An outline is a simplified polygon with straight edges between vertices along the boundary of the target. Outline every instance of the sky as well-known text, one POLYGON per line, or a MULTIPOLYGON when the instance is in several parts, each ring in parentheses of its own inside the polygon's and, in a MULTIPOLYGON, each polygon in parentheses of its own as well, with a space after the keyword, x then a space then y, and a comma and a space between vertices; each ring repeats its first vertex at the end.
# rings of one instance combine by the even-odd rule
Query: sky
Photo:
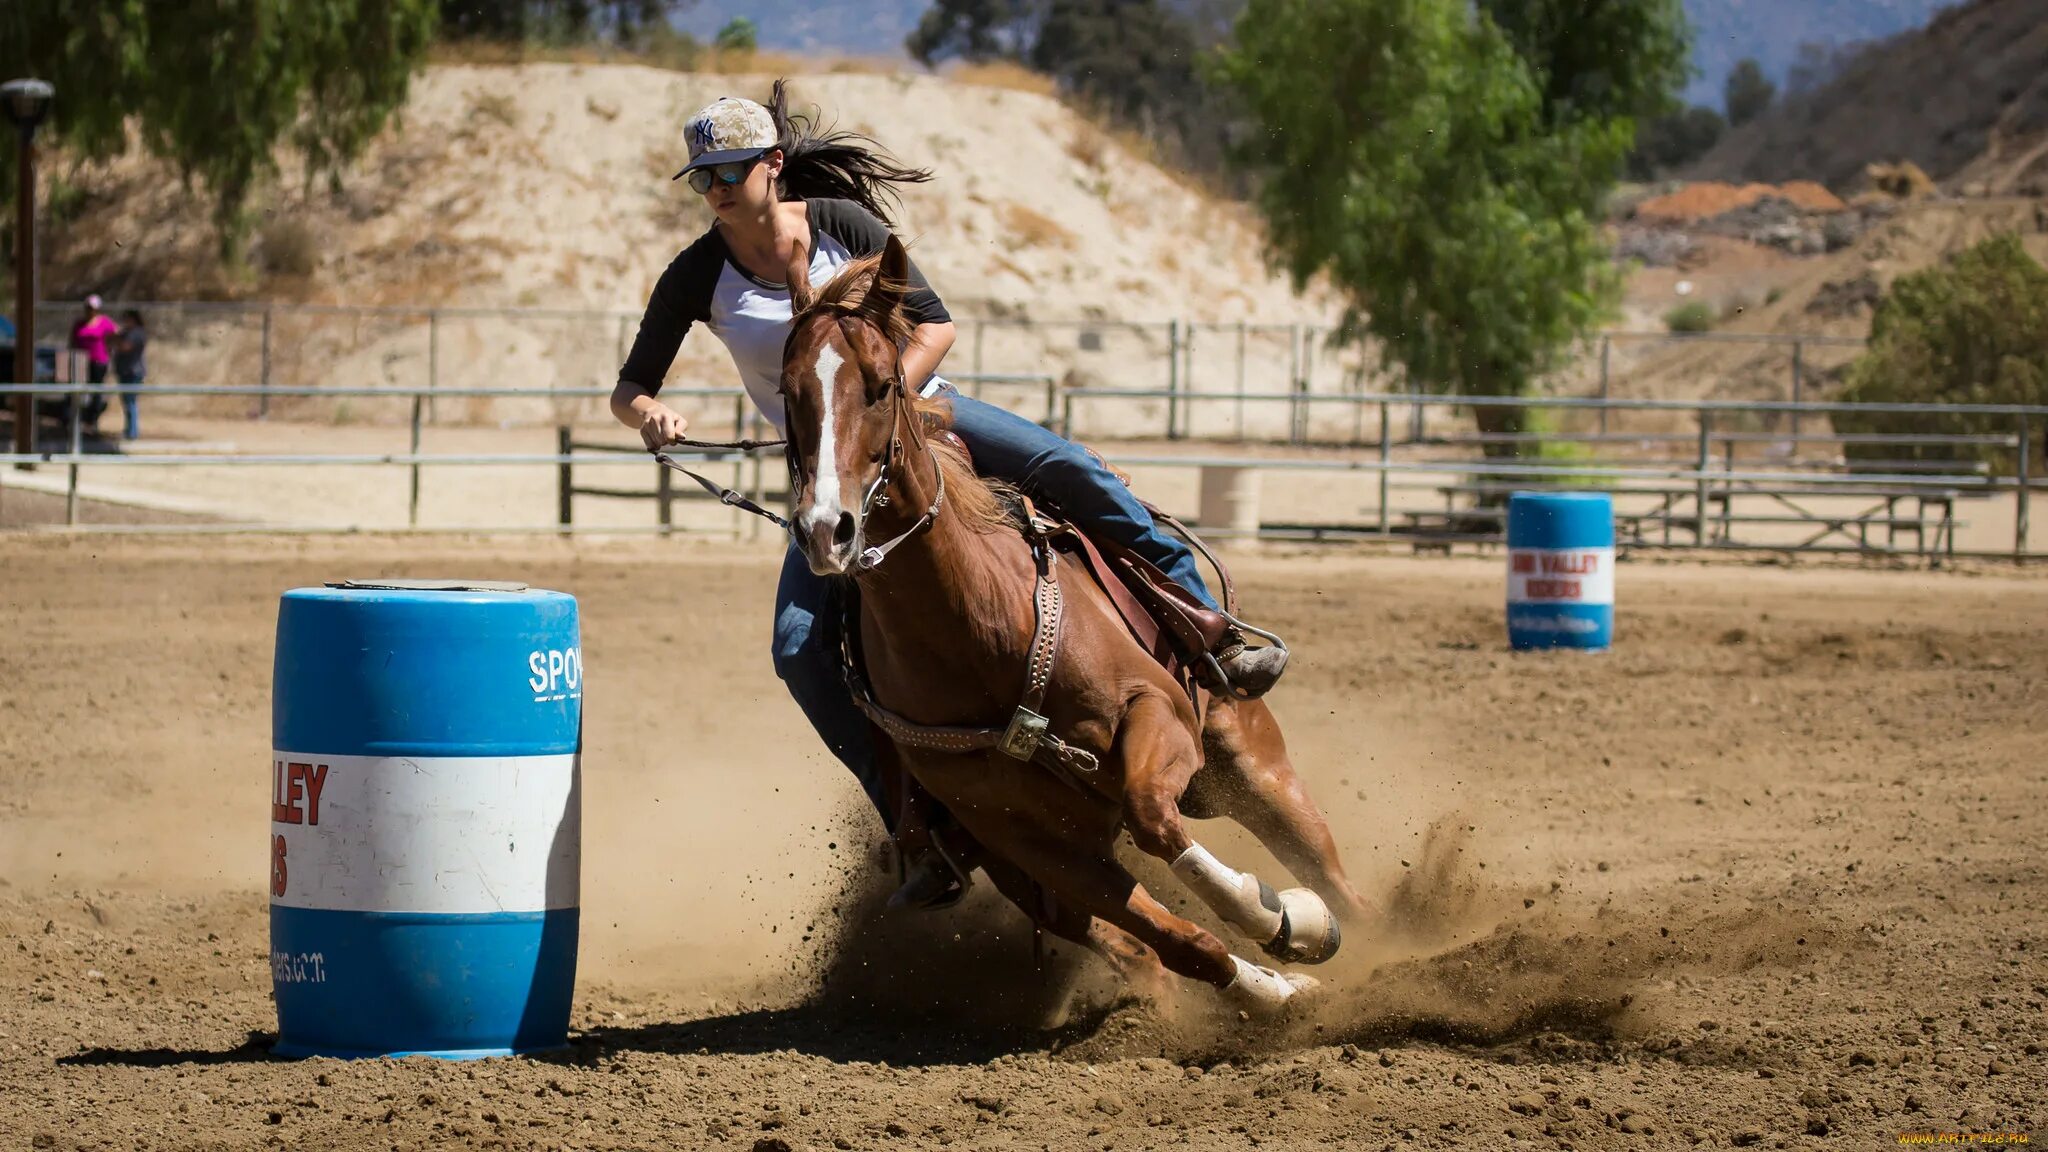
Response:
MULTIPOLYGON (((1887 37, 1922 25, 1939 9, 1957 0, 1684 0, 1695 29, 1695 65, 1700 74, 1686 93, 1687 100, 1720 108, 1723 79, 1737 61, 1753 55, 1781 85, 1801 42, 1840 43, 1887 37)), ((675 19, 679 27, 707 41, 732 17, 743 14, 755 22, 762 48, 823 55, 903 57, 902 43, 929 3, 925 0, 700 0, 675 19)))

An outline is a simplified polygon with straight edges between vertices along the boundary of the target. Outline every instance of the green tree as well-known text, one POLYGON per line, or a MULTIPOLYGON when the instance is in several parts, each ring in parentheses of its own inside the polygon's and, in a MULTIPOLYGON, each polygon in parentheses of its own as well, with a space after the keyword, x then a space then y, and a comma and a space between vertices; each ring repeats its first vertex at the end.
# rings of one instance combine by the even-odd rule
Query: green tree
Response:
POLYGON ((1045 0, 937 0, 925 11, 904 44, 908 52, 921 63, 930 66, 944 59, 957 58, 980 61, 999 58, 1023 61, 1036 41, 1038 27, 1044 16, 1045 0))
POLYGON ((718 30, 714 43, 717 50, 729 53, 750 53, 756 51, 758 44, 757 30, 754 23, 746 17, 735 17, 718 30))
POLYGON ((1643 124, 1637 130, 1635 146, 1628 160, 1628 173, 1631 179, 1651 180, 1660 173, 1683 167, 1702 157, 1718 143, 1727 130, 1727 123, 1719 112, 1703 106, 1692 106, 1681 111, 1658 117, 1643 124))
POLYGON ((573 44, 602 39, 633 45, 645 38, 662 36, 670 15, 689 6, 691 0, 438 0, 442 32, 451 39, 475 39, 505 42, 536 41, 573 44))
MULTIPOLYGON (((1642 91, 1670 81, 1671 38, 1685 37, 1677 21, 1638 26, 1657 43, 1637 46, 1633 58, 1652 65, 1637 73, 1619 34, 1600 59, 1565 51, 1548 31, 1566 25, 1515 7, 1514 33, 1458 0, 1252 0, 1236 25, 1236 45, 1222 55, 1220 72, 1254 121, 1240 156, 1261 180, 1255 200, 1269 227, 1273 254, 1300 286, 1325 273, 1348 295, 1347 329, 1371 335, 1415 387, 1472 395, 1521 395, 1609 310, 1617 281, 1600 232, 1602 202, 1630 147, 1642 91), (1588 79, 1599 67, 1610 71, 1598 84, 1588 79)), ((1479 410, 1484 431, 1517 433, 1530 427, 1524 410, 1487 405, 1479 410)))
POLYGON ((1542 91, 1545 124, 1648 118, 1677 110, 1675 94, 1690 78, 1690 33, 1681 0, 1479 0, 1477 5, 1508 39, 1542 91))
POLYGON ((1765 76, 1759 63, 1754 58, 1744 58, 1730 71, 1724 83, 1724 102, 1728 124, 1739 127, 1755 119, 1769 108, 1776 95, 1776 85, 1765 76))
POLYGON ((1221 175, 1232 111, 1203 71, 1205 25, 1170 0, 936 0, 906 41, 906 49, 928 66, 949 58, 1012 60, 1052 77, 1062 92, 1159 145, 1179 161, 1199 170, 1221 175))
MULTIPOLYGON (((406 98, 411 76, 423 60, 434 28, 434 0, 119 0, 82 6, 62 0, 12 0, 0 21, 0 74, 40 76, 56 85, 57 95, 45 138, 85 158, 104 158, 122 152, 131 122, 147 150, 173 164, 188 183, 202 183, 211 197, 223 258, 234 258, 246 229, 243 209, 258 180, 275 172, 276 147, 289 139, 303 150, 307 177, 335 173, 356 156, 406 98)), ((0 164, 10 202, 14 188, 12 149, 0 164)))
MULTIPOLYGON (((1875 310, 1868 349, 1851 367, 1842 400, 1857 403, 2048 404, 2048 270, 2030 256, 2017 234, 2002 234, 1978 243, 1945 265, 1900 277, 1875 310)), ((1841 413, 1834 420, 1839 432, 1911 431, 1987 435, 2011 433, 2011 418, 1952 415, 1841 413)), ((1849 445, 1850 454, 1947 461, 1973 458, 2012 468, 2011 449, 1969 444, 1899 445, 1849 445)))

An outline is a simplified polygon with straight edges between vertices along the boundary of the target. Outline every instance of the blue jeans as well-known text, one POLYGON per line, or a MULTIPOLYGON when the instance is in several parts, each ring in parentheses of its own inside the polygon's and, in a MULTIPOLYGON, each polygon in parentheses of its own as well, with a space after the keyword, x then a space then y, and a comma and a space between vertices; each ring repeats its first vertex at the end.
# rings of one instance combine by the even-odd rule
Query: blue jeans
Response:
POLYGON ((124 375, 120 378, 120 397, 124 415, 124 439, 134 440, 139 438, 139 391, 143 382, 139 377, 131 379, 124 375))
MULTIPOLYGON (((1043 496, 1084 531, 1129 546, 1215 608, 1190 548, 1178 538, 1160 530, 1129 489, 1091 454, 1064 438, 1002 408, 956 394, 951 396, 954 430, 968 446, 980 473, 1013 483, 1035 498, 1043 496)), ((890 810, 876 769, 869 720, 854 702, 844 680, 840 654, 840 621, 830 601, 830 580, 813 574, 802 556, 793 546, 786 554, 777 589, 772 653, 774 668, 829 749, 853 772, 892 833, 896 814, 890 810)))

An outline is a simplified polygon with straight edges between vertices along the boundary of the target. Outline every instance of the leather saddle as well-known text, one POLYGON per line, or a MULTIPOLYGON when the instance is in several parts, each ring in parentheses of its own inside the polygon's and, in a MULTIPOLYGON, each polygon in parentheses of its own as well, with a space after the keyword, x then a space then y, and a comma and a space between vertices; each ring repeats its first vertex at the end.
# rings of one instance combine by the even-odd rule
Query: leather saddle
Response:
MULTIPOLYGON (((1115 541, 1090 536, 1059 516, 1056 507, 1025 499, 1020 511, 1025 531, 1042 536, 1052 548, 1078 562, 1106 594, 1136 642, 1181 685, 1202 712, 1205 691, 1231 695, 1216 656, 1238 632, 1230 618, 1238 615, 1234 584, 1226 566, 1187 526, 1147 501, 1138 501, 1159 525, 1181 536, 1212 565, 1220 582, 1224 612, 1217 612, 1147 559, 1115 541)), ((965 443, 948 429, 935 429, 930 434, 972 460, 965 443)), ((1128 487, 1130 478, 1086 446, 1082 446, 1128 487)))

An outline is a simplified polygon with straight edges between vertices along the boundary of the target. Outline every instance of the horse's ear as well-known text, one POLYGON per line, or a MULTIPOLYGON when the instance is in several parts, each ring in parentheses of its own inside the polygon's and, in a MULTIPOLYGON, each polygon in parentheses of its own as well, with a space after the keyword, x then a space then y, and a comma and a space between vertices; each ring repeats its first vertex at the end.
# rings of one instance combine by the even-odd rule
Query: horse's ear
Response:
POLYGON ((809 308, 815 297, 814 289, 810 282, 809 269, 810 262, 807 242, 801 236, 793 244, 786 280, 791 296, 792 314, 799 313, 809 308))
POLYGON ((893 305, 900 302, 909 285, 909 260, 906 249, 895 234, 891 232, 887 239, 878 269, 877 287, 893 305))
POLYGON ((909 289, 909 257, 901 241, 892 233, 888 237, 876 269, 876 275, 862 311, 882 322, 885 330, 890 329, 890 318, 895 316, 904 303, 909 289))

